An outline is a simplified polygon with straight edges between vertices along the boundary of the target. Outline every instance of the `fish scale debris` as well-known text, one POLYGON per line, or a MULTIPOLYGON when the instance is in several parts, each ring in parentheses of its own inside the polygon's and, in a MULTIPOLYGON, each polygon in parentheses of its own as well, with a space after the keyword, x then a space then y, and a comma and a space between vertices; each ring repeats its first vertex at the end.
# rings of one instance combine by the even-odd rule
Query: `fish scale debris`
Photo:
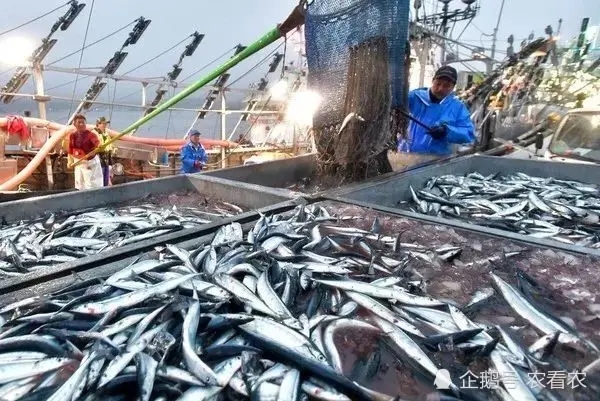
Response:
MULTIPOLYGON (((48 295, 18 301, 0 308, 0 382, 3 390, 21 389, 23 399, 73 400, 135 399, 146 400, 305 400, 403 400, 398 394, 382 394, 369 387, 383 362, 379 350, 351 364, 344 357, 345 347, 336 341, 336 332, 343 332, 344 343, 366 341, 376 347, 384 343, 399 369, 408 369, 431 386, 444 368, 455 372, 455 366, 438 362, 437 352, 455 352, 466 372, 470 363, 484 362, 498 371, 505 386, 509 375, 520 377, 565 366, 552 351, 564 343, 578 343, 597 354, 597 347, 558 319, 539 308, 515 287, 495 274, 489 277, 512 310, 539 331, 540 338, 531 348, 513 339, 507 331, 473 321, 459 308, 415 288, 413 283, 422 279, 418 269, 425 264, 448 263, 460 253, 449 245, 435 247, 404 243, 375 224, 370 232, 346 226, 319 206, 298 206, 293 212, 261 217, 252 229, 245 233, 237 223, 221 227, 210 243, 194 249, 180 249, 172 244, 161 249, 158 259, 146 257, 105 278, 79 282, 48 295)), ((458 376, 445 378, 445 399, 463 400, 496 399, 492 393, 507 392, 516 400, 535 399, 540 390, 524 379, 514 388, 485 389, 476 394, 458 386, 458 376)), ((578 389, 578 400, 593 399, 592 383, 578 389)))
POLYGON ((152 204, 114 208, 104 208, 91 211, 82 211, 61 215, 59 219, 55 214, 42 220, 22 221, 14 224, 0 226, 0 276, 19 276, 48 266, 72 261, 82 257, 93 255, 112 248, 122 246, 180 230, 206 224, 220 218, 229 217, 241 211, 238 206, 222 202, 217 202, 211 206, 201 208, 172 206, 167 208, 152 204))
POLYGON ((569 244, 600 249, 600 186, 575 181, 536 177, 521 173, 517 173, 503 176, 496 174, 485 176, 478 173, 470 173, 463 176, 455 175, 444 175, 430 178, 420 191, 410 187, 411 200, 407 202, 414 212, 461 220, 475 224, 506 230, 538 238, 547 238, 569 244))

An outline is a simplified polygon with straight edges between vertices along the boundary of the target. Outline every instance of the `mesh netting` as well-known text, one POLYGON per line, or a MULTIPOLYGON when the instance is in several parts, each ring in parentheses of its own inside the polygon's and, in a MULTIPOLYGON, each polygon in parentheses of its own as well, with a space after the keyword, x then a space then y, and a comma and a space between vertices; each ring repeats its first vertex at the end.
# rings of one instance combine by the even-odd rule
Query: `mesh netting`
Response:
POLYGON ((409 0, 308 0, 305 27, 307 60, 309 69, 308 86, 320 94, 323 100, 313 122, 319 154, 339 153, 341 141, 344 148, 355 149, 355 154, 345 152, 342 159, 333 155, 331 161, 343 165, 349 160, 354 160, 361 155, 368 157, 381 152, 389 140, 390 108, 404 105, 407 85, 407 51, 409 0), (347 117, 352 112, 367 120, 361 122, 358 118, 352 120, 347 132, 343 134, 338 130, 349 125, 347 117), (346 118, 346 124, 341 124, 346 118))
POLYGON ((314 0, 308 2, 306 13, 306 50, 311 83, 327 101, 327 107, 330 111, 343 108, 345 89, 350 47, 376 37, 386 37, 388 46, 391 78, 392 100, 394 106, 403 104, 404 92, 404 63, 409 21, 410 0, 314 0))

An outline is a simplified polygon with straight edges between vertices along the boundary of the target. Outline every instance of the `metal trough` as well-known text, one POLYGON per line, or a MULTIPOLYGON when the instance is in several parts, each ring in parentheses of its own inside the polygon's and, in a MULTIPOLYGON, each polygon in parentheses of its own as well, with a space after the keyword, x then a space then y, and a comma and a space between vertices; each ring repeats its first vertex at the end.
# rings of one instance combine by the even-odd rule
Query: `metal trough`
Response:
POLYGON ((17 277, 6 278, 0 281, 0 294, 68 275, 74 272, 80 272, 150 250, 156 246, 168 243, 177 243, 206 235, 218 229, 221 225, 235 221, 242 223, 253 221, 259 216, 257 210, 263 212, 279 212, 291 209, 303 200, 294 192, 227 180, 214 177, 191 175, 183 175, 126 184, 105 189, 84 191, 51 196, 45 196, 0 204, 0 219, 10 223, 25 219, 33 219, 57 212, 63 212, 102 207, 134 201, 148 196, 169 194, 177 191, 186 190, 236 204, 248 211, 233 217, 219 219, 207 224, 162 235, 68 262, 49 266, 17 277))
POLYGON ((243 183, 215 177, 196 175, 180 175, 169 177, 140 181, 99 189, 71 192, 57 195, 43 196, 2 203, 0 207, 0 219, 9 223, 20 220, 36 218, 56 212, 68 212, 82 209, 95 208, 137 200, 150 196, 169 194, 178 191, 185 190, 237 204, 245 209, 255 209, 298 197, 300 194, 286 190, 262 187, 258 185, 243 183))
POLYGON ((551 162, 483 156, 466 156, 449 161, 437 163, 426 167, 405 172, 395 173, 384 179, 327 192, 321 195, 325 198, 341 201, 426 221, 484 233, 532 244, 573 252, 600 256, 600 250, 567 244, 549 239, 538 239, 525 235, 450 219, 426 215, 408 211, 400 207, 399 202, 411 200, 410 186, 416 189, 422 187, 431 177, 448 174, 462 175, 471 172, 478 172, 484 175, 496 173, 505 174, 520 172, 533 176, 546 177, 579 181, 585 183, 597 184, 600 180, 600 167, 594 165, 551 162))
POLYGON ((199 175, 217 177, 242 182, 277 188, 284 188, 294 184, 304 178, 314 175, 317 166, 315 154, 309 154, 291 158, 267 162, 258 164, 215 170, 199 174, 199 175))
MULTIPOLYGON (((48 294, 75 283, 83 280, 106 277, 118 271, 132 263, 144 255, 152 252, 155 246, 169 243, 182 248, 195 248, 211 241, 215 233, 222 225, 231 223, 235 221, 240 222, 245 231, 253 226, 259 215, 241 215, 223 222, 212 224, 192 233, 188 232, 183 235, 163 237, 160 244, 156 241, 139 243, 137 248, 124 247, 89 258, 85 263, 72 268, 62 265, 57 266, 51 270, 45 271, 43 277, 27 277, 27 279, 13 280, 0 284, 0 306, 30 297, 42 294, 48 294)), ((276 213, 291 210, 295 205, 287 202, 276 206, 264 208, 260 211, 267 213, 271 212, 276 213)))

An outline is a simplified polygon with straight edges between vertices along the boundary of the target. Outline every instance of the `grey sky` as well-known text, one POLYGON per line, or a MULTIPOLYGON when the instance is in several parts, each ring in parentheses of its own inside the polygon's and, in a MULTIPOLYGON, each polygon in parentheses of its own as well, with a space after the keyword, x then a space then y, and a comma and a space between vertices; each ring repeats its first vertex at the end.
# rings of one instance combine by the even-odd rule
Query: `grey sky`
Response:
MULTIPOLYGON (((123 73, 140 64, 183 39, 195 30, 207 35, 194 56, 184 60, 182 78, 238 43, 247 44, 257 38, 284 18, 298 0, 170 0, 95 0, 87 43, 92 42, 133 20, 141 16, 152 19, 152 23, 137 45, 127 48, 130 54, 119 70, 123 73)), ((600 0, 507 0, 499 32, 498 50, 506 50, 506 37, 513 32, 518 43, 532 31, 539 35, 547 24, 556 25, 559 18, 563 18, 562 39, 576 34, 582 17, 589 16, 592 24, 600 24, 600 0)), ((0 32, 28 19, 33 18, 65 2, 65 0, 2 0, 3 10, 13 10, 0 19, 0 32)), ((91 0, 83 0, 87 6, 71 27, 65 32, 59 31, 54 35, 59 42, 45 61, 52 61, 81 47, 92 2, 91 0)), ((483 0, 480 14, 466 31, 462 39, 473 45, 491 46, 489 37, 482 36, 480 31, 491 33, 495 24, 501 0, 483 0)), ((81 65, 89 68, 103 66, 126 38, 128 29, 86 50, 81 65)), ((184 48, 183 44, 176 49, 130 74, 134 76, 155 77, 165 75, 184 48)), ((29 37, 38 43, 65 9, 9 34, 29 37)), ((72 75, 48 72, 46 78, 48 88, 75 79, 72 75)), ((232 71, 233 80, 271 51, 271 47, 232 71)), ((139 88, 136 84, 118 83, 117 99, 139 88)), ((265 66, 239 82, 239 86, 244 87, 261 77, 265 70, 265 66)), ((79 61, 78 54, 56 64, 62 66, 76 67, 79 61)), ((84 79, 79 82, 77 91, 80 95, 89 87, 91 79, 84 79)), ((49 92, 70 96, 73 84, 49 92)), ((0 79, 3 85, 11 74, 2 74, 0 79)), ((451 9, 463 4, 455 0, 451 4, 451 9)), ((0 72, 8 68, 0 63, 0 72)), ((139 102, 139 96, 127 100, 139 102)), ((455 34, 463 28, 458 25, 455 34)), ((29 84, 24 90, 31 89, 29 84)))
MULTIPOLYGON (((189 0, 95 0, 87 43, 91 43, 141 16, 153 20, 138 43, 127 48, 129 54, 117 73, 126 72, 172 46, 196 30, 207 35, 194 55, 184 60, 182 78, 239 43, 249 44, 286 17, 295 4, 297 0, 213 0, 209 1, 189 0)), ((0 20, 0 32, 33 18, 62 4, 67 0, 2 0, 2 10, 14 10, 12 19, 5 14, 0 20)), ((81 0, 87 5, 68 31, 59 31, 53 36, 58 42, 45 61, 50 62, 81 48, 92 0, 81 0)), ((85 68, 102 67, 127 38, 130 27, 114 36, 85 50, 81 66, 85 68)), ((186 42, 153 62, 128 75, 140 77, 157 77, 165 75, 176 61, 185 47, 186 42)), ((7 35, 26 36, 38 43, 49 31, 52 25, 67 8, 57 12, 7 35)), ((274 45, 232 71, 232 81, 274 49, 274 45)), ((47 72, 46 88, 75 79, 75 75, 47 72)), ((138 84, 119 83, 117 96, 126 95, 139 88, 138 84)), ((79 53, 55 65, 66 67, 77 67, 80 58, 79 53)), ((239 83, 243 88, 264 74, 266 66, 239 83)), ((71 95, 73 84, 48 92, 58 94, 71 95)), ((78 92, 86 91, 92 80, 87 78, 78 83, 78 92)), ((2 85, 10 78, 10 74, 0 75, 2 85)), ((7 69, 0 60, 0 72, 7 69)), ((139 102, 139 96, 127 100, 139 102)))

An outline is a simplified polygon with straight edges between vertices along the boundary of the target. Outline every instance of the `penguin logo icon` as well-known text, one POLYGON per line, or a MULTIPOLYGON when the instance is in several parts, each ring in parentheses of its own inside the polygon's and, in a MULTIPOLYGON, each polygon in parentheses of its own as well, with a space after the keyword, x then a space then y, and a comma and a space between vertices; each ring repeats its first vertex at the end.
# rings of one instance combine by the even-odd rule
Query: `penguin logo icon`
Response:
POLYGON ((452 382, 451 379, 449 371, 446 369, 439 369, 436 374, 435 378, 434 385, 438 390, 447 390, 449 389, 452 382))

